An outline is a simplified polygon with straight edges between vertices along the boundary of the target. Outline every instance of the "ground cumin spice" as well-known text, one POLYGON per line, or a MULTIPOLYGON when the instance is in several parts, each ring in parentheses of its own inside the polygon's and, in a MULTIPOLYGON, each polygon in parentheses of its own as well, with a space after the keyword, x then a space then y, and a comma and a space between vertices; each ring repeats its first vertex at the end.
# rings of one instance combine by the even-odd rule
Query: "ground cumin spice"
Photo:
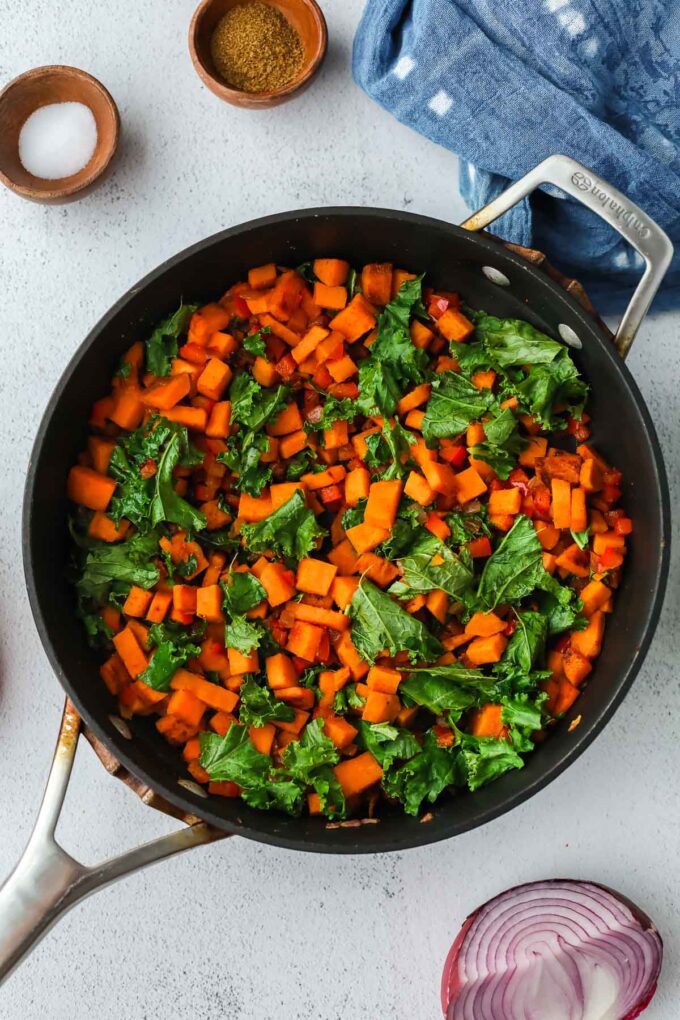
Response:
POLYGON ((278 9, 263 1, 234 6, 218 22, 211 39, 211 54, 216 70, 228 85, 246 92, 265 92, 277 90, 293 79, 301 67, 303 56, 303 48, 299 34, 278 9))

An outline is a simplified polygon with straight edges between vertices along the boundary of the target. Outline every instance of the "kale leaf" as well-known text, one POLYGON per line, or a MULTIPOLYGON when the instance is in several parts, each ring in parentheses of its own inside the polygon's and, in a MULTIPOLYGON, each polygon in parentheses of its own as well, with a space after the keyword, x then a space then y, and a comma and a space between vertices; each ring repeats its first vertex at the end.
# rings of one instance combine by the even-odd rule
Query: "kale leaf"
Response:
POLYGON ((512 319, 500 319, 481 312, 476 315, 476 338, 480 340, 493 366, 503 368, 526 365, 551 364, 564 353, 568 353, 567 348, 538 330, 526 321, 512 319))
POLYGON ((461 372, 445 371, 436 376, 432 382, 432 393, 426 406, 422 426, 423 437, 428 444, 437 439, 454 437, 463 432, 469 424, 481 418, 493 403, 493 395, 489 389, 478 390, 461 372))
POLYGON ((243 524, 241 533, 247 548, 252 552, 262 553, 268 550, 275 550, 292 561, 298 561, 307 556, 316 547, 318 539, 327 533, 318 525, 313 511, 306 507, 303 495, 298 489, 290 498, 262 521, 252 524, 243 524))
POLYGON ((235 649, 247 655, 259 646, 268 633, 265 627, 259 620, 249 621, 244 614, 258 605, 266 598, 266 591, 257 578, 253 575, 244 571, 233 571, 226 582, 222 582, 223 596, 223 608, 227 618, 225 630, 225 643, 226 647, 235 649))
POLYGON ((248 621, 244 615, 235 615, 225 624, 225 646, 239 651, 245 655, 251 654, 253 650, 259 648, 260 644, 266 635, 266 629, 260 621, 248 621))
POLYGON ((458 778, 457 782, 461 784, 465 783, 472 792, 496 779, 508 770, 522 768, 524 764, 522 757, 508 741, 485 737, 479 737, 456 730, 459 750, 457 765, 458 778))
POLYGON ((402 497, 398 510, 397 516, 389 537, 376 548, 376 554, 393 561, 406 555, 411 549, 417 540, 423 536, 423 520, 425 515, 421 506, 402 497))
POLYGON ((150 510, 156 485, 154 476, 143 478, 140 471, 149 461, 158 462, 167 443, 176 434, 187 436, 186 429, 155 414, 140 428, 119 438, 110 458, 109 472, 119 483, 107 511, 117 525, 123 516, 142 531, 149 527, 150 510))
POLYGON ((478 537, 485 535, 491 537, 491 530, 486 519, 487 514, 485 506, 479 511, 468 513, 456 511, 447 515, 446 522, 451 531, 451 535, 448 541, 455 546, 464 545, 478 537))
POLYGON ((169 691, 170 682, 175 672, 186 664, 189 659, 199 655, 201 651, 200 646, 196 644, 191 632, 182 627, 162 623, 152 625, 149 631, 149 642, 156 647, 146 669, 138 678, 156 691, 169 691))
POLYGON ((264 335, 271 333, 271 327, 263 327, 263 328, 244 337, 242 345, 245 350, 256 356, 265 357, 266 351, 264 335))
POLYGON ((417 816, 421 803, 426 800, 433 804, 444 790, 455 783, 457 779, 457 763, 458 755, 455 749, 440 747, 433 732, 429 730, 424 737, 421 750, 398 768, 389 771, 383 775, 382 785, 387 795, 398 799, 403 803, 406 813, 417 816))
POLYGON ((249 738, 248 729, 245 725, 232 724, 223 737, 213 733, 201 733, 200 738, 201 747, 199 761, 212 780, 217 782, 232 781, 246 789, 256 790, 267 784, 272 765, 270 756, 257 751, 249 738))
POLYGON ((364 578, 357 588, 348 609, 348 614, 353 621, 352 640, 360 656, 366 661, 372 663, 385 651, 390 655, 395 655, 402 651, 408 651, 410 662, 436 659, 442 652, 442 645, 421 622, 407 612, 387 594, 364 578))
POLYGON ((503 663, 517 667, 527 674, 538 664, 542 664, 545 656, 545 649, 548 633, 548 618, 540 612, 530 611, 516 612, 516 627, 503 656, 503 663))
POLYGON ((323 732, 324 719, 318 717, 306 726, 300 739, 289 743, 282 755, 283 773, 288 778, 313 788, 320 798, 321 811, 334 817, 343 817, 346 811, 344 796, 339 782, 332 768, 339 760, 339 753, 335 745, 323 732))
POLYGON ((388 771, 395 761, 401 761, 409 759, 420 752, 420 744, 409 730, 401 729, 385 722, 376 724, 366 723, 362 719, 359 723, 359 735, 362 746, 371 753, 381 766, 384 772, 388 771))
POLYGON ((447 665, 426 667, 415 670, 399 684, 399 695, 407 695, 415 704, 427 708, 437 716, 448 711, 458 714, 467 709, 483 705, 495 700, 498 694, 495 678, 487 676, 480 670, 467 668, 456 662, 447 665))
POLYGON ((223 595, 223 606, 226 613, 230 615, 245 613, 259 605, 266 597, 266 590, 258 579, 253 574, 240 570, 230 572, 228 579, 222 583, 223 595))
POLYGON ((269 438, 265 433, 247 429, 227 439, 227 449, 217 454, 217 461, 225 464, 238 476, 237 483, 238 490, 253 496, 259 496, 264 488, 272 480, 272 470, 268 465, 261 462, 261 455, 269 450, 269 438))
POLYGON ((146 370, 155 376, 163 377, 169 374, 172 360, 178 354, 178 340, 185 330, 192 315, 197 309, 198 305, 186 304, 181 304, 176 312, 159 323, 145 344, 146 360, 146 370))
POLYGON ((487 364, 499 372, 503 380, 503 394, 517 396, 523 409, 533 415, 545 429, 554 429, 563 426, 563 420, 554 414, 553 406, 564 404, 572 415, 579 418, 588 392, 587 384, 579 378, 578 371, 566 346, 552 339, 526 322, 512 319, 501 319, 479 312, 474 315, 477 341, 462 352, 461 368, 468 372, 475 370, 471 359, 477 354, 477 361, 481 355, 480 346, 486 356, 487 364))
POLYGON ((300 479, 302 475, 310 471, 312 466, 313 454, 310 449, 305 449, 289 460, 286 467, 286 479, 290 481, 296 481, 300 479))
POLYGON ((361 363, 359 371, 359 392, 358 409, 367 414, 377 411, 387 416, 393 415, 398 402, 407 388, 423 381, 428 363, 427 352, 415 347, 411 340, 409 326, 411 315, 422 312, 422 276, 404 282, 395 298, 379 313, 377 324, 377 336, 370 349, 369 357, 361 363))
POLYGON ((87 550, 82 561, 80 575, 75 583, 79 598, 92 600, 100 605, 106 602, 112 582, 123 582, 130 585, 136 585, 147 590, 151 588, 158 582, 160 575, 158 567, 153 562, 153 558, 158 555, 158 536, 154 531, 144 535, 136 534, 128 540, 117 544, 101 544, 87 550))
POLYGON ((506 408, 484 425, 485 439, 482 443, 474 445, 470 452, 474 459, 481 460, 489 464, 500 478, 507 479, 510 473, 517 465, 518 454, 525 448, 527 440, 521 436, 517 430, 518 422, 511 409, 506 408))
POLYGON ((401 599, 410 598, 419 593, 427 593, 439 588, 455 599, 459 599, 470 589, 473 578, 472 570, 457 555, 435 536, 427 533, 417 540, 401 560, 403 577, 389 588, 390 593, 401 599))
POLYGON ((579 378, 577 370, 566 350, 551 366, 543 365, 532 366, 525 379, 512 387, 513 392, 519 399, 521 404, 540 424, 543 429, 552 430, 564 427, 564 419, 554 414, 553 407, 559 405, 565 405, 566 411, 573 417, 580 418, 588 392, 587 384, 579 378))
POLYGON ((186 530, 199 531, 206 527, 206 516, 175 491, 173 480, 173 471, 178 466, 194 466, 203 459, 191 446, 188 440, 187 429, 183 428, 175 432, 168 441, 161 455, 157 471, 154 477, 155 487, 154 495, 150 507, 150 518, 152 526, 165 522, 174 523, 186 530))
POLYGON ((358 412, 355 401, 345 398, 338 398, 330 394, 326 398, 324 404, 312 412, 312 420, 308 417, 303 424, 306 431, 319 431, 329 429, 333 423, 339 420, 353 421, 358 412))
POLYGON ((274 389, 263 389, 251 375, 244 372, 235 375, 230 388, 229 397, 231 404, 231 421, 245 426, 256 431, 260 429, 283 409, 288 391, 286 386, 281 385, 274 389))
POLYGON ((517 602, 538 588, 549 588, 553 582, 560 591, 562 587, 549 576, 543 567, 542 548, 531 521, 525 516, 518 515, 512 528, 503 537, 498 547, 486 561, 480 580, 477 595, 486 610, 493 610, 498 604, 517 602))
POLYGON ((82 603, 80 599, 77 611, 77 615, 84 625, 88 642, 91 647, 98 648, 108 643, 111 639, 114 632, 104 621, 98 608, 93 611, 88 610, 82 603))
POLYGON ((374 433, 366 438, 368 453, 366 459, 366 464, 370 469, 387 464, 387 469, 379 476, 384 480, 402 478, 407 469, 407 464, 409 460, 409 450, 416 440, 410 432, 401 426, 399 420, 395 417, 393 425, 385 418, 381 433, 374 433))
POLYGON ((582 630, 586 628, 588 622, 586 617, 580 615, 582 604, 575 591, 567 586, 560 586, 560 591, 556 594, 550 591, 541 598, 541 612, 545 616, 549 634, 554 635, 569 630, 582 630))
POLYGON ((243 725, 261 727, 267 723, 275 720, 282 721, 292 721, 295 716, 294 709, 282 701, 276 699, 269 687, 262 687, 251 678, 247 677, 240 689, 239 720, 243 725))

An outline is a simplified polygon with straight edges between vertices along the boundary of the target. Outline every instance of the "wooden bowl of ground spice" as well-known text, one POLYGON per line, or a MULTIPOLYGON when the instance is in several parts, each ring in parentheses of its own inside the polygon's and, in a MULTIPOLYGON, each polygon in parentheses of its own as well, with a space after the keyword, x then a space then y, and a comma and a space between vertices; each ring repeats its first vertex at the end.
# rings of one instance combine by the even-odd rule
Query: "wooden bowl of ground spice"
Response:
POLYGON ((323 12, 314 0, 203 0, 193 17, 189 37, 189 44, 195 67, 208 88, 227 103, 257 109, 278 105, 298 94, 310 84, 325 55, 328 37, 323 12))
POLYGON ((327 49, 327 27, 322 11, 314 0, 203 0, 195 12, 190 28, 189 43, 192 60, 199 75, 210 90, 222 99, 235 105, 255 109, 267 108, 285 102, 308 86, 321 65, 327 49))

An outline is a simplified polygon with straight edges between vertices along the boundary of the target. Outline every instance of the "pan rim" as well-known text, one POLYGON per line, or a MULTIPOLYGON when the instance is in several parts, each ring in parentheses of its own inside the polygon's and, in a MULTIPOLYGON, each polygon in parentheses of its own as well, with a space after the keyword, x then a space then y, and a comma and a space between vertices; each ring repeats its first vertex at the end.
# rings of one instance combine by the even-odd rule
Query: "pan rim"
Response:
MULTIPOLYGON (((647 407, 634 378, 607 337, 576 300, 547 275, 514 252, 500 246, 498 239, 473 233, 440 219, 398 210, 341 206, 294 210, 257 218, 218 232, 191 245, 165 260, 131 287, 99 319, 70 358, 53 391, 38 426, 27 469, 22 512, 22 545, 24 572, 31 610, 41 643, 57 679, 92 731, 128 770, 179 809, 196 814, 220 830, 271 845, 299 851, 346 854, 400 851, 449 839, 494 820, 523 803, 551 783, 580 756, 606 726, 628 692, 639 671, 656 630, 666 590, 670 556, 670 497, 666 471, 656 430, 647 407), (436 831, 428 825, 410 825, 405 815, 402 837, 376 847, 368 839, 336 844, 309 836, 296 837, 259 830, 250 823, 242 826, 210 811, 210 803, 151 778, 83 705, 78 692, 61 666, 39 598, 32 555, 31 525, 36 475, 44 440, 61 398, 81 360, 106 327, 136 295, 158 279, 171 268, 227 238, 272 225, 304 219, 320 219, 333 217, 397 219, 418 226, 446 230, 502 258, 549 290, 556 305, 565 307, 608 353, 613 369, 621 373, 634 401, 649 438, 658 489, 661 541, 654 574, 654 589, 648 605, 642 639, 635 656, 624 673, 618 676, 606 704, 576 731, 573 743, 563 756, 519 790, 499 799, 496 804, 470 813, 464 822, 453 815, 436 831)), ((358 830, 340 830, 345 838, 358 830)))

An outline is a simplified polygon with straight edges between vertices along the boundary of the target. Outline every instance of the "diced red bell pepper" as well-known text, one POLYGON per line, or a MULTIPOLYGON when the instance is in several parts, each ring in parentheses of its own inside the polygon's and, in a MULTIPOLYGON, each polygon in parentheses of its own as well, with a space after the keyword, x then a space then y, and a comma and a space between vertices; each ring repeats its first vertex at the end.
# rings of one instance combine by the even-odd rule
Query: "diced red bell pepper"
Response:
POLYGON ((436 498, 435 504, 438 511, 443 512, 447 512, 453 510, 458 504, 457 494, 454 492, 450 492, 445 494, 439 493, 436 498))
POLYGON ((439 747, 449 747, 453 745, 454 741, 454 734, 450 727, 440 724, 436 724, 431 728, 435 736, 439 747))
POLYGON ((336 511, 340 509, 344 501, 344 493, 342 488, 336 484, 332 484, 327 486, 322 487, 319 491, 320 498, 325 507, 329 510, 336 511))
POLYGON ((206 448, 214 458, 215 457, 224 450, 224 441, 220 439, 206 438, 206 448))
POLYGON ((428 312, 433 319, 438 320, 448 308, 450 303, 448 299, 437 294, 433 294, 430 299, 428 306, 428 312))
POLYGON ((294 664, 297 670, 300 675, 310 666, 308 661, 297 656, 293 655, 292 658, 294 664))
POLYGON ((267 353, 267 359, 271 362, 276 362, 283 358, 287 349, 286 344, 278 337, 272 334, 265 335, 265 349, 267 353))
POLYGON ((612 548, 607 548, 598 558, 598 571, 612 570, 621 566, 623 562, 623 556, 619 550, 612 548))
POLYGON ((622 490, 619 486, 612 484, 608 484, 603 487, 600 495, 603 501, 606 503, 612 504, 618 502, 622 495, 622 490))
POLYGON ((187 343, 180 347, 178 353, 181 358, 196 364, 205 364, 208 358, 208 354, 205 348, 192 341, 187 343))
POLYGON ((454 446, 443 447, 439 450, 441 458, 449 463, 456 468, 461 468, 467 457, 467 450, 465 446, 461 445, 452 445, 454 446))
POLYGON ((620 535, 628 535, 632 533, 633 529, 633 523, 631 519, 626 517, 621 517, 615 521, 614 526, 615 532, 620 535))
POLYGON ((579 420, 570 416, 567 421, 567 433, 575 437, 576 440, 581 443, 586 441, 590 437, 591 431, 587 424, 590 419, 587 414, 583 414, 582 418, 579 420))
POLYGON ((316 661, 323 663, 329 658, 331 649, 328 631, 324 628, 322 636, 319 642, 319 646, 316 655, 316 661))
POLYGON ((247 320, 250 318, 251 314, 248 304, 241 296, 235 295, 233 298, 234 306, 236 313, 239 318, 247 320))
POLYGON ((536 515, 536 510, 533 498, 530 494, 525 496, 522 502, 521 512, 532 520, 536 515))
POLYGON ((291 586, 295 588, 296 576, 294 571, 290 569, 285 569, 280 572, 280 577, 291 586))
POLYGON ((147 458, 139 469, 140 478, 147 479, 153 477, 157 472, 157 466, 155 461, 151 458, 147 458))
POLYGON ((603 479, 606 485, 620 486, 623 478, 622 472, 615 469, 606 469, 603 473, 603 479))
POLYGON ((468 543, 468 549, 472 558, 481 558, 490 556, 492 551, 490 541, 487 536, 482 536, 473 540, 468 543))
POLYGON ((333 385, 333 379, 325 365, 322 365, 317 368, 312 380, 315 385, 321 389, 326 390, 333 385))
POLYGON ((329 355, 327 360, 340 360, 345 354, 345 346, 343 341, 340 341, 333 349, 329 355))
POLYGON ((561 635, 556 639, 553 647, 556 651, 560 652, 564 652, 569 645, 571 639, 570 634, 566 633, 561 635))
POLYGON ((288 636, 288 630, 280 624, 278 620, 273 620, 269 625, 272 636, 279 645, 285 646, 288 636))
POLYGON ((532 489, 532 497, 536 516, 542 519, 549 520, 551 515, 551 490, 545 485, 541 484, 532 489))
POLYGON ((223 655, 226 651, 225 645, 217 640, 208 638, 204 645, 206 653, 210 656, 223 655))
POLYGON ((315 389, 309 388, 305 388, 303 392, 303 409, 305 418, 310 422, 319 421, 322 414, 322 410, 319 395, 315 389), (312 413, 318 413, 318 417, 315 419, 312 413))
POLYGON ((439 290, 439 296, 445 299, 449 302, 449 308, 458 309, 461 307, 461 300, 460 296, 457 292, 453 292, 446 290, 439 290))
POLYGON ((506 627, 502 632, 504 636, 509 637, 515 632, 517 625, 517 619, 513 616, 507 623, 506 627))
POLYGON ((275 364, 275 368, 281 379, 285 381, 288 381, 297 369, 297 365, 291 354, 289 352, 279 361, 275 364))
POLYGON ((505 490, 511 488, 511 485, 509 481, 505 481, 497 477, 492 478, 488 484, 488 488, 490 492, 505 490))
POLYGON ((354 400, 358 398, 359 394, 359 390, 358 385, 354 382, 342 382, 340 383, 336 383, 328 387, 329 393, 339 399, 345 398, 354 400))

